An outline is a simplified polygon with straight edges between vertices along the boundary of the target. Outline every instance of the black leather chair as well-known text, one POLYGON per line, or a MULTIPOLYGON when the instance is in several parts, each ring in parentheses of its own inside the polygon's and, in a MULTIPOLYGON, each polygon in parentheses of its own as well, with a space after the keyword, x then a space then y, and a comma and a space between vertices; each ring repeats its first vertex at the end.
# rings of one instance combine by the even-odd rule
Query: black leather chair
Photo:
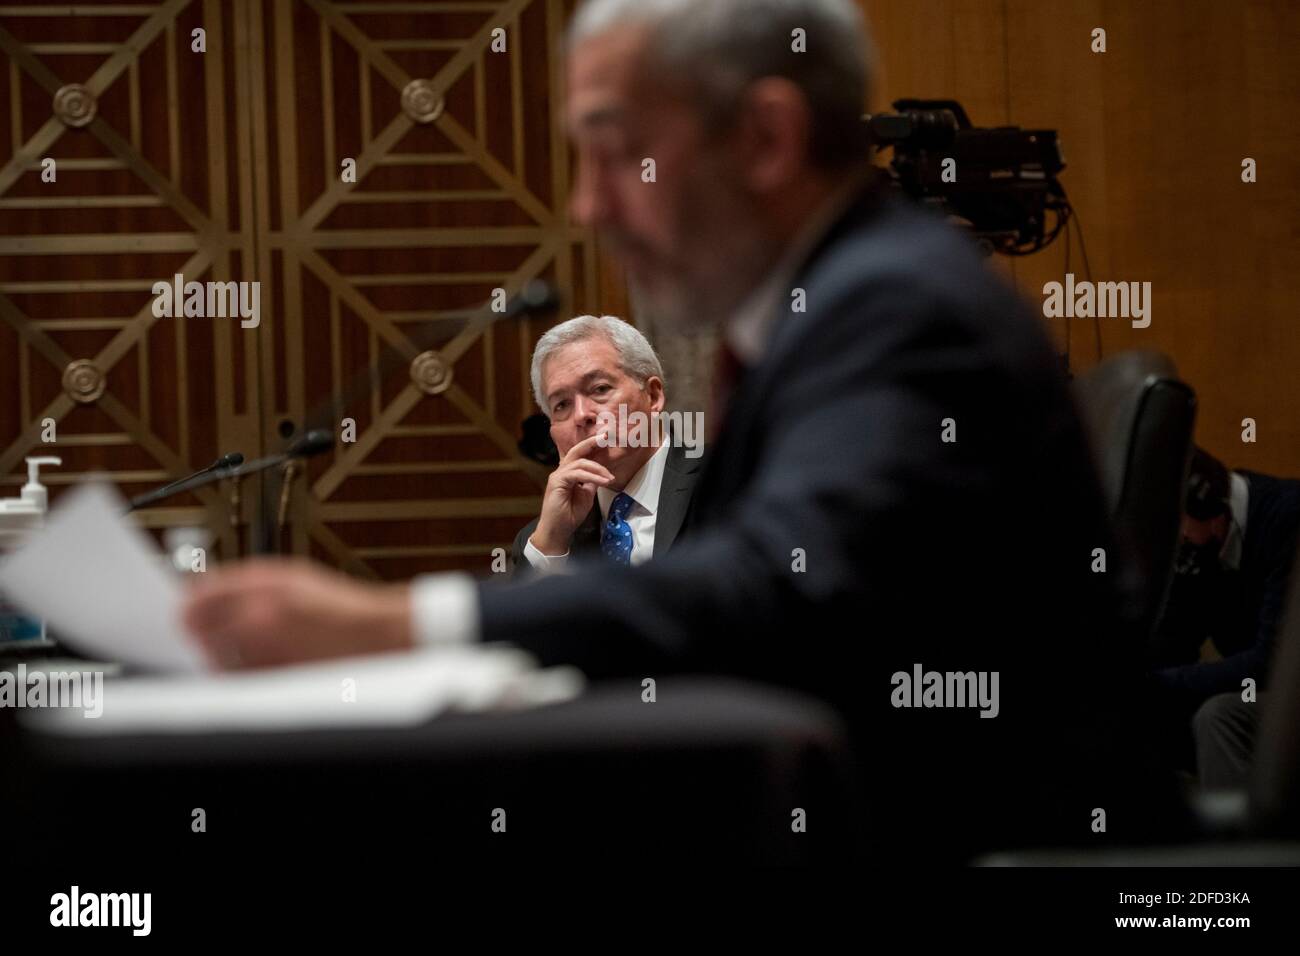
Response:
POLYGON ((1088 432, 1119 546, 1125 551, 1118 564, 1130 621, 1138 633, 1152 638, 1170 586, 1179 533, 1184 486, 1191 455, 1196 402, 1192 389, 1180 380, 1172 360, 1154 351, 1130 351, 1108 358, 1075 381, 1075 399, 1088 432))

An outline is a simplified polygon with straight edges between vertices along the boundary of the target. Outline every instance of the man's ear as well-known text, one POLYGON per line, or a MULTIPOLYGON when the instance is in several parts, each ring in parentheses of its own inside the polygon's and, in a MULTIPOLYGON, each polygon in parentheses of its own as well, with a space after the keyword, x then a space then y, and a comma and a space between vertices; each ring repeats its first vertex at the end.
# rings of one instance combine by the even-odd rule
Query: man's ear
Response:
POLYGON ((658 413, 665 407, 666 397, 662 380, 657 376, 652 375, 646 381, 643 387, 650 401, 651 413, 658 413))
POLYGON ((795 84, 782 77, 766 77, 755 82, 745 94, 738 129, 741 170, 746 186, 755 193, 766 194, 799 178, 808 164, 812 143, 812 115, 807 99, 795 84))

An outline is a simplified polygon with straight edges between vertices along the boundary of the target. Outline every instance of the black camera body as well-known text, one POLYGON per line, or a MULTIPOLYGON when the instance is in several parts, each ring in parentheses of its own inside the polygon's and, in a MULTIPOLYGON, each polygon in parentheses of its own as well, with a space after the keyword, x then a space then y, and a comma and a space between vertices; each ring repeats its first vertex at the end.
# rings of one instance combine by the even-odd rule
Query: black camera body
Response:
POLYGON ((896 186, 909 196, 964 222, 988 250, 1011 255, 1025 255, 1039 250, 1055 239, 1071 215, 1068 200, 1057 176, 1065 167, 1056 130, 1028 130, 1018 127, 974 128, 962 106, 955 100, 902 99, 894 102, 895 113, 866 116, 869 138, 874 149, 892 148, 894 154, 888 170, 896 186))

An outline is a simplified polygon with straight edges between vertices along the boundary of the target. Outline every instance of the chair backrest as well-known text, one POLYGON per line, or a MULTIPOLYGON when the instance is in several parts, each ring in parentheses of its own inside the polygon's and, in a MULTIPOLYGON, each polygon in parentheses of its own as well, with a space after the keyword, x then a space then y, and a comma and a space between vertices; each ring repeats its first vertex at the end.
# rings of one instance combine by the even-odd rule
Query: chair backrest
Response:
POLYGON ((1258 698, 1262 711, 1249 782, 1251 828, 1270 835, 1300 834, 1300 554, 1299 550, 1290 575, 1287 599, 1275 638, 1267 691, 1258 698))
POLYGON ((1180 380, 1173 362, 1154 351, 1130 351, 1106 359, 1074 382, 1075 397, 1090 438, 1117 541, 1125 552, 1124 587, 1130 619, 1141 634, 1151 637, 1169 591, 1179 536, 1185 484, 1191 455, 1196 402, 1192 389, 1180 380))

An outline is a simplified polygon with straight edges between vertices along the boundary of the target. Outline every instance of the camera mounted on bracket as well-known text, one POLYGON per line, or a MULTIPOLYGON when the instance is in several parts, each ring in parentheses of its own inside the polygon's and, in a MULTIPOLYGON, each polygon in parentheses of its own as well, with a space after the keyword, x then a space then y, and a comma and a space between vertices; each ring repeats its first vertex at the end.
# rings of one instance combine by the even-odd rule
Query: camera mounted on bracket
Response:
POLYGON ((892 104, 896 112, 865 116, 871 146, 876 152, 891 147, 894 153, 888 169, 895 186, 914 199, 937 208, 966 225, 988 252, 1026 256, 1045 247, 1058 237, 1069 221, 1071 207, 1057 176, 1065 167, 1055 130, 1026 130, 1019 127, 973 128, 963 107, 955 100, 900 99, 892 104))

